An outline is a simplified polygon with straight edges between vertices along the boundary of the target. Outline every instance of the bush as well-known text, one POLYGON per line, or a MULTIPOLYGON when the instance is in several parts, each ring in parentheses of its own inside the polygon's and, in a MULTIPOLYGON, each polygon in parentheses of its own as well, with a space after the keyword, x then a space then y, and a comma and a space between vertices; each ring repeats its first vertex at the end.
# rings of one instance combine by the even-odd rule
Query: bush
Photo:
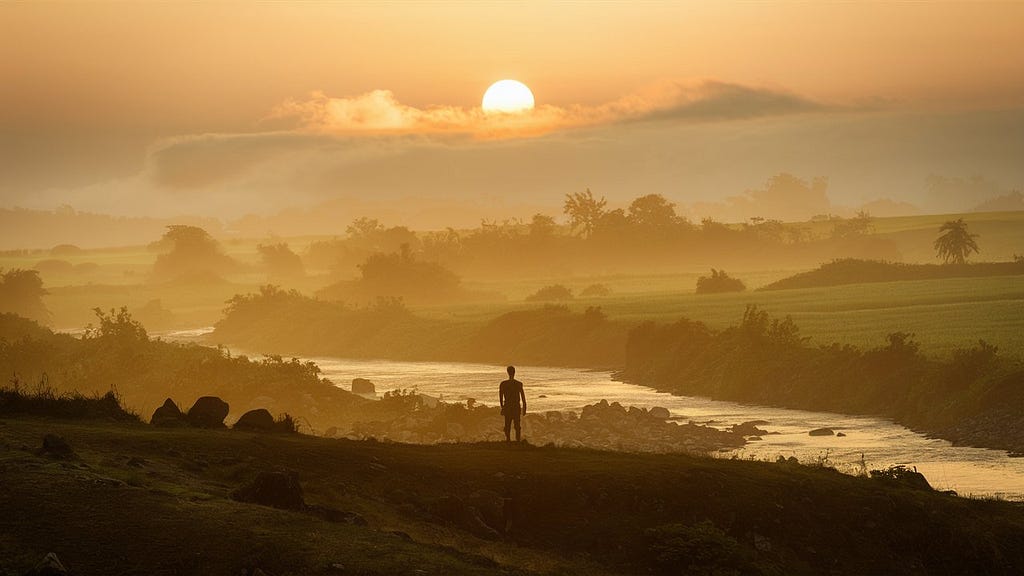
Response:
POLYGON ((597 298, 606 297, 611 295, 611 289, 603 284, 593 284, 588 286, 581 291, 580 296, 586 298, 597 298))
POLYGON ((87 395, 77 392, 67 392, 59 393, 49 386, 45 373, 36 390, 31 392, 22 390, 19 382, 16 377, 10 386, 0 387, 0 414, 11 415, 27 415, 71 419, 99 419, 119 421, 140 422, 138 415, 124 409, 119 396, 112 390, 100 395, 87 395))
POLYGON ((718 270, 711 268, 711 277, 703 276, 697 279, 696 294, 711 294, 716 293, 739 292, 744 291, 746 288, 743 282, 738 279, 730 277, 724 270, 718 270))
POLYGON ((524 300, 533 302, 535 301, 544 302, 572 300, 573 296, 571 290, 560 284, 545 286, 524 300))
POLYGON ((691 525, 681 524, 671 524, 648 530, 647 535, 650 540, 650 550, 655 556, 655 561, 661 573, 724 576, 750 574, 753 568, 752 551, 744 548, 737 540, 726 533, 708 519, 691 525))

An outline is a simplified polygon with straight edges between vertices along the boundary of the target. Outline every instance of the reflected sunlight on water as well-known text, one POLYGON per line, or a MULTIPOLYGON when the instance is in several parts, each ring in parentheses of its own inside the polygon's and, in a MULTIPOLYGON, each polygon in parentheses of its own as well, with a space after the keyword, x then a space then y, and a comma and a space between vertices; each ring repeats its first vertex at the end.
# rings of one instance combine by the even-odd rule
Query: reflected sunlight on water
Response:
MULTIPOLYGON (((827 456, 829 462, 840 470, 853 473, 862 468, 862 456, 867 469, 877 469, 897 464, 917 467, 936 489, 954 489, 962 495, 991 496, 1024 501, 1024 458, 1010 458, 1002 451, 952 446, 948 441, 930 439, 886 419, 738 404, 693 397, 675 396, 648 388, 614 380, 610 372, 562 368, 517 366, 517 378, 524 382, 530 411, 576 411, 601 399, 641 407, 663 406, 682 422, 693 421, 721 428, 751 420, 763 420, 769 423, 759 426, 771 433, 735 452, 738 457, 773 460, 779 455, 796 457, 803 462, 814 462, 827 456), (818 427, 828 427, 847 436, 810 437, 806 432, 818 427)), ((454 403, 465 402, 469 397, 487 405, 497 405, 498 383, 505 378, 504 367, 483 364, 313 358, 335 385, 348 389, 352 378, 362 377, 374 381, 378 395, 397 389, 410 389, 454 403)))

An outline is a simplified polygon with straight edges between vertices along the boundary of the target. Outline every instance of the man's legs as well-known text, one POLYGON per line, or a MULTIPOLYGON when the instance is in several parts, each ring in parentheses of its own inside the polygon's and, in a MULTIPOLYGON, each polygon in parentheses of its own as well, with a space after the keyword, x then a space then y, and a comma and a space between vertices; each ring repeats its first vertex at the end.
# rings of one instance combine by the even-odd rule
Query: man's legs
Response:
MULTIPOLYGON (((506 438, 506 442, 510 442, 510 433, 513 417, 513 415, 506 413, 504 417, 504 433, 506 438)), ((517 423, 517 432, 518 430, 518 421, 517 423)))
MULTIPOLYGON (((521 442, 521 414, 518 413, 513 416, 514 420, 516 440, 517 442, 521 442)), ((508 437, 508 432, 506 432, 506 437, 508 437)))

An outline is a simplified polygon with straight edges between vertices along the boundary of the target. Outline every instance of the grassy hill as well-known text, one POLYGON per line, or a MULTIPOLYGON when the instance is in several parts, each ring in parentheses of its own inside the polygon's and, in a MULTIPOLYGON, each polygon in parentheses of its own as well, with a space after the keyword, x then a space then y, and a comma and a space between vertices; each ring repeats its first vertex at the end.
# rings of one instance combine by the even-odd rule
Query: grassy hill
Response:
POLYGON ((1009 262, 988 262, 938 265, 934 264, 908 264, 873 260, 841 259, 824 264, 813 270, 780 279, 758 289, 767 291, 886 282, 955 278, 995 277, 1019 275, 1024 274, 1024 260, 1009 262))
POLYGON ((828 469, 791 464, 720 460, 673 455, 659 456, 508 445, 501 443, 421 446, 191 429, 158 429, 140 424, 5 417, 0 426, 0 573, 21 574, 50 551, 79 574, 248 574, 257 567, 267 575, 370 574, 1017 574, 1024 570, 1024 507, 1015 503, 961 499, 897 481, 843 475, 828 469), (309 509, 290 511, 234 501, 229 495, 261 470, 288 469, 297 474, 309 509), (60 460, 38 452, 43 435, 57 433, 69 442, 75 456, 60 460), (336 510, 345 521, 329 521, 315 511, 336 510))

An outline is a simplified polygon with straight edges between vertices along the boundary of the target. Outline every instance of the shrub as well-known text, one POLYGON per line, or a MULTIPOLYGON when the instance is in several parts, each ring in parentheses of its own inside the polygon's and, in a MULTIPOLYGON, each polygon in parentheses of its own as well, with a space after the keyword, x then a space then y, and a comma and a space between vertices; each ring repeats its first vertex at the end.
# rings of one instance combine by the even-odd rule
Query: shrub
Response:
POLYGON ((581 297, 590 298, 598 298, 610 296, 612 291, 605 284, 593 284, 583 289, 580 294, 581 297))
POLYGON ((655 556, 655 561, 661 573, 725 576, 752 573, 752 552, 744 548, 737 540, 726 533, 708 519, 691 525, 677 523, 658 527, 647 531, 647 535, 650 540, 650 550, 655 556))
POLYGON ((545 286, 526 298, 526 301, 560 301, 571 300, 573 296, 570 289, 560 284, 545 286))
POLYGON ((30 392, 22 389, 16 377, 9 386, 0 387, 0 414, 17 414, 72 419, 98 419, 120 421, 140 422, 138 415, 128 411, 122 405, 121 399, 113 389, 103 394, 87 395, 77 392, 67 392, 59 393, 49 386, 45 373, 34 391, 30 392))
POLYGON ((731 277, 723 270, 718 270, 711 268, 711 277, 703 276, 697 279, 696 294, 711 294, 716 293, 739 292, 744 291, 746 288, 743 282, 738 279, 731 277))

